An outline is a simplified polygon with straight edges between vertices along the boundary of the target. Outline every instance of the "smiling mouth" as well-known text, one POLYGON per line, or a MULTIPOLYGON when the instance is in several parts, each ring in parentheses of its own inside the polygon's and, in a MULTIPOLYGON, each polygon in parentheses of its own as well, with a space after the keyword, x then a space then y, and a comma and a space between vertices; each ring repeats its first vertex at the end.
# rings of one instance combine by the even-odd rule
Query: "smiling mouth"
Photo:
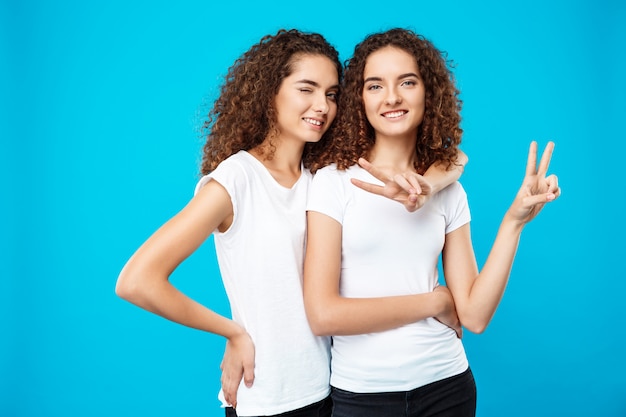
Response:
POLYGON ((398 110, 400 111, 394 111, 383 113, 382 116, 388 119, 393 119, 398 118, 408 113, 409 112, 402 110, 398 110))
POLYGON ((304 117, 306 118, 303 118, 304 121, 315 126, 319 126, 318 127, 323 125, 323 122, 315 119, 304 117))

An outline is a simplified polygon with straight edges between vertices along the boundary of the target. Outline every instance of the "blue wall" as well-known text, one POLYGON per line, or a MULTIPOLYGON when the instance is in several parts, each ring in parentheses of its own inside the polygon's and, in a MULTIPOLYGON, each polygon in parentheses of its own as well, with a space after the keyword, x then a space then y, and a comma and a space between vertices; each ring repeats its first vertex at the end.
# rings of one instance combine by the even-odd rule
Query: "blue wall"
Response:
MULTIPOLYGON (((179 326, 134 307, 113 295, 115 280, 125 261, 147 236, 182 207, 191 196, 196 181, 201 142, 197 135, 198 116, 216 94, 220 79, 234 59, 260 37, 286 26, 324 33, 346 59, 365 34, 394 26, 411 27, 429 37, 457 63, 456 73, 464 102, 464 149, 471 158, 462 181, 470 197, 474 243, 479 263, 485 260, 499 222, 523 176, 528 142, 557 142, 551 170, 559 175, 564 195, 525 230, 506 296, 490 328, 481 336, 466 334, 466 347, 479 388, 478 416, 626 416, 623 304, 626 276, 623 266, 624 194, 621 164, 626 149, 623 125, 626 64, 626 8, 624 2, 599 1, 427 2, 344 2, 242 1, 217 5, 204 1, 154 2, 1 0, 0 5, 0 393, 0 416, 221 416, 216 397, 223 340, 179 326)), ((210 240, 172 276, 175 283, 195 298, 224 314, 228 311, 210 240)))

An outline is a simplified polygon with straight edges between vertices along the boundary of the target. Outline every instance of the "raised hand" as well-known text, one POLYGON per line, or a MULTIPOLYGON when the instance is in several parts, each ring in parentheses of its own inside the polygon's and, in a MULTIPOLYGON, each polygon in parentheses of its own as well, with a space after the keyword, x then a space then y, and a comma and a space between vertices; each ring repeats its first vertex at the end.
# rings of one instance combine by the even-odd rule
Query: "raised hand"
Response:
POLYGON ((530 146, 526 170, 526 174, 522 184, 507 214, 515 220, 525 224, 529 222, 539 213, 546 203, 553 201, 560 196, 561 191, 558 185, 558 178, 554 175, 546 176, 549 166, 554 147, 553 141, 548 143, 543 153, 537 168, 537 144, 534 140, 530 146))
POLYGON ((409 172, 401 174, 397 174, 390 178, 363 158, 359 158, 358 162, 360 166, 376 178, 383 182, 384 185, 378 185, 352 178, 351 181, 354 185, 368 192, 389 198, 404 205, 407 211, 413 212, 421 208, 432 194, 432 188, 428 181, 421 175, 414 172, 409 172))
POLYGON ((244 332, 238 336, 228 339, 223 359, 220 367, 222 371, 221 381, 222 389, 226 402, 234 408, 237 406, 237 393, 242 377, 246 386, 251 387, 254 380, 255 350, 253 342, 248 333, 244 332))

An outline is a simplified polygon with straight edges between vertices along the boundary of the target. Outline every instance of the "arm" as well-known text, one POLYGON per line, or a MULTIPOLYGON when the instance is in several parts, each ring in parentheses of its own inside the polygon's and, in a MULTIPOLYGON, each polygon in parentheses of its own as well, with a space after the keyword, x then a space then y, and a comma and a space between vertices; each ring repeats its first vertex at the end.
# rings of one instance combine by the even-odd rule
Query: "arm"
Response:
POLYGON ((183 209, 159 229, 133 254, 120 273, 116 287, 117 295, 138 306, 163 317, 186 326, 223 336, 228 339, 225 358, 222 366, 225 372, 235 374, 227 378, 232 386, 236 378, 235 393, 243 372, 246 382, 251 383, 253 378, 254 348, 252 341, 246 331, 237 323, 212 311, 183 294, 169 282, 169 277, 176 267, 196 250, 216 228, 223 230, 229 226, 232 218, 232 204, 226 191, 217 181, 209 181, 183 209))
POLYGON ((432 195, 437 193, 456 181, 460 178, 468 161, 467 155, 459 149, 456 163, 452 167, 449 171, 444 164, 440 162, 435 163, 427 169, 423 176, 427 180, 431 187, 430 194, 432 195))
POLYGON ((351 335, 382 331, 395 328, 427 318, 442 315, 454 307, 451 296, 446 291, 436 290, 430 293, 412 295, 372 298, 345 298, 339 294, 339 282, 340 278, 342 229, 340 224, 330 217, 318 212, 309 211, 307 215, 308 227, 307 244, 304 271, 304 300, 308 319, 313 332, 318 335, 351 335))
POLYGON ((479 274, 470 237, 469 223, 446 235, 443 256, 444 273, 447 284, 454 298, 458 315, 463 326, 475 333, 483 332, 491 320, 504 293, 509 277, 523 227, 536 216, 546 203, 555 200, 560 194, 556 176, 545 177, 554 145, 550 142, 544 151, 538 171, 536 167, 537 144, 533 142, 530 148, 525 179, 511 206, 504 217, 485 265, 479 274))
POLYGON ((413 171, 395 175, 389 179, 385 174, 363 158, 358 159, 359 165, 375 177, 384 183, 383 187, 356 179, 350 180, 354 185, 366 191, 383 196, 402 203, 409 212, 413 212, 422 207, 431 196, 459 179, 468 160, 467 155, 459 150, 458 160, 450 171, 441 163, 436 163, 430 166, 423 176, 413 171))

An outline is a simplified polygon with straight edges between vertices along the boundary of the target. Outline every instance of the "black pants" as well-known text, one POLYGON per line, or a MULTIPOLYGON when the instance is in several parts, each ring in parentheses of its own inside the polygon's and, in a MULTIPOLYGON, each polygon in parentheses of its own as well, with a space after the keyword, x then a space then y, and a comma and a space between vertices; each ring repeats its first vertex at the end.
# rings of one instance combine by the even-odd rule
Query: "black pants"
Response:
MULTIPOLYGON (((332 401, 330 396, 321 401, 299 409, 287 412, 272 416, 266 416, 269 417, 330 417, 332 410, 332 401)), ((237 417, 236 411, 231 407, 227 407, 225 410, 226 417, 237 417)))
POLYGON ((353 393, 332 387, 333 411, 332 417, 470 417, 474 417, 476 412, 476 387, 472 372, 469 369, 461 374, 432 383, 410 391, 402 392, 372 393, 353 393))

